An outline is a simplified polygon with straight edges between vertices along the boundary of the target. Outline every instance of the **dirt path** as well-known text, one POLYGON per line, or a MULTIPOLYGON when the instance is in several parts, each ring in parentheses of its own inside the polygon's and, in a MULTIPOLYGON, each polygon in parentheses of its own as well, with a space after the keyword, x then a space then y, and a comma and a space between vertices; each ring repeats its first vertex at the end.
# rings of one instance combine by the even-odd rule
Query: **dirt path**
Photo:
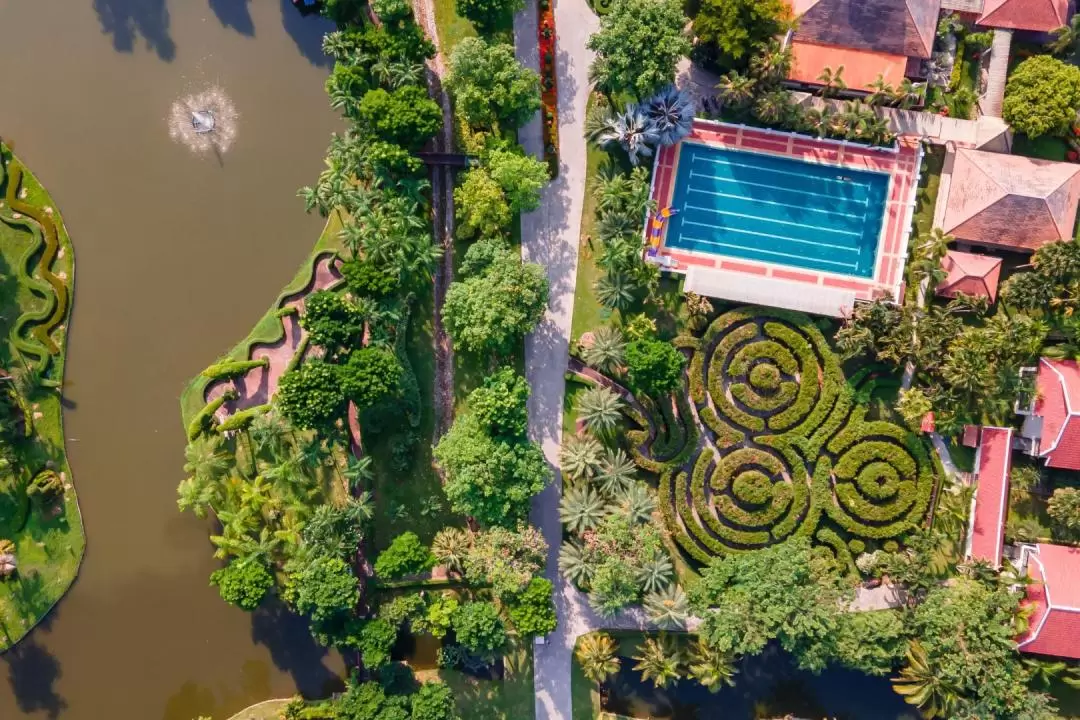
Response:
MULTIPOLYGON (((434 402, 435 422, 433 444, 448 430, 453 420, 454 408, 454 368, 452 343, 443 326, 441 314, 447 288, 453 278, 453 176, 450 168, 436 165, 432 171, 433 226, 436 242, 443 248, 443 256, 434 274, 434 305, 433 318, 435 357, 435 375, 434 402)), ((413 0, 414 11, 418 21, 436 47, 436 55, 428 64, 427 78, 430 95, 439 102, 443 113, 443 132, 434 139, 435 152, 452 152, 454 148, 452 106, 441 80, 446 71, 445 59, 439 44, 432 0, 413 0)))

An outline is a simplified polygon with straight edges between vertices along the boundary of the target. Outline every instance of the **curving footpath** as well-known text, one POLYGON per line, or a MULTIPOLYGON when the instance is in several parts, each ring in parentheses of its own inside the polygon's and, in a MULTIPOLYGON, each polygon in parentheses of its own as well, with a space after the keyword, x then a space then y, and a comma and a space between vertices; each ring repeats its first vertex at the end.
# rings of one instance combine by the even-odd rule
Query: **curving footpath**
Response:
MULTIPOLYGON (((557 509, 562 486, 558 470, 564 390, 576 279, 579 239, 586 178, 585 113, 590 90, 587 79, 593 53, 586 48, 587 39, 599 29, 599 21, 584 0, 560 0, 555 5, 557 35, 556 56, 560 150, 559 176, 544 189, 540 208, 521 217, 523 259, 545 265, 551 286, 550 307, 539 327, 527 338, 525 352, 526 374, 533 390, 529 402, 529 436, 541 445, 546 458, 556 470, 553 484, 534 499, 532 519, 549 544, 547 575, 555 585, 559 625, 544 644, 534 648, 535 713, 537 720, 570 720, 572 716, 570 685, 572 649, 578 637, 598 626, 614 627, 625 621, 628 627, 638 627, 643 619, 633 615, 604 622, 591 611, 581 593, 562 581, 556 566, 562 531, 557 509)), ((515 17, 514 30, 518 59, 536 71, 539 67, 537 3, 531 3, 515 17)), ((539 113, 519 131, 519 141, 527 152, 542 158, 543 144, 539 113)))

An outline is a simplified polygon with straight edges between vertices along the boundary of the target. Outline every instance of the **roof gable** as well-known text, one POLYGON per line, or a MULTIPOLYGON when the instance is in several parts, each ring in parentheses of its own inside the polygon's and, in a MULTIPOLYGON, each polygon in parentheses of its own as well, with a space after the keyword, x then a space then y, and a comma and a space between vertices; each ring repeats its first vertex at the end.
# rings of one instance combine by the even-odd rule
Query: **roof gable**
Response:
POLYGON ((1025 548, 1028 576, 1034 581, 1026 587, 1024 603, 1033 609, 1028 621, 1028 630, 1017 638, 1019 649, 1025 652, 1070 658, 1080 658, 1080 549, 1052 544, 1038 544, 1033 551, 1025 548))
POLYGON ((1036 379, 1037 396, 1033 412, 1043 418, 1043 427, 1039 453, 1050 467, 1080 470, 1080 415, 1075 414, 1080 412, 1080 366, 1076 361, 1041 358, 1036 379))
POLYGON ((997 257, 968 253, 956 250, 948 250, 941 263, 943 268, 947 273, 947 277, 936 287, 937 294, 953 298, 959 293, 989 298, 991 302, 995 300, 1002 263, 1002 259, 997 257))
POLYGON ((985 0, 982 14, 976 22, 981 25, 989 27, 1048 32, 1067 24, 1069 0, 985 0))
POLYGON ((1080 195, 1080 166, 1070 164, 963 148, 956 149, 942 229, 960 239, 1032 251, 1047 243, 1072 238, 1080 195))
POLYGON ((802 40, 820 43, 923 58, 929 58, 932 50, 941 0, 794 0, 792 6, 795 14, 800 15, 797 36, 802 40))

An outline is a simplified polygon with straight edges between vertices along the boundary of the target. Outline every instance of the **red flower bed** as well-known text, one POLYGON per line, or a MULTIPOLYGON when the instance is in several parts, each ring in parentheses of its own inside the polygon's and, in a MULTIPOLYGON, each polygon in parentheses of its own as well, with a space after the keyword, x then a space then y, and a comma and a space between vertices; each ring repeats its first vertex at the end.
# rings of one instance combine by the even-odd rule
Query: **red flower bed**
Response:
POLYGON ((555 20, 551 0, 538 0, 539 7, 538 37, 542 99, 542 122, 545 157, 550 165, 552 177, 558 172, 558 126, 556 60, 556 41, 555 20))

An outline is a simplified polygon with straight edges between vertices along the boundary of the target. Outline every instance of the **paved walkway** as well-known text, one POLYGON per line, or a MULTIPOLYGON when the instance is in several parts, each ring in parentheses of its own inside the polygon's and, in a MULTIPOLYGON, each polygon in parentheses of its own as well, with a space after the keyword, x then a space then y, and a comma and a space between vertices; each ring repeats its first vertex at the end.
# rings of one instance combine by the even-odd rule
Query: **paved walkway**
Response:
MULTIPOLYGON (((573 308, 582 207, 586 184, 586 151, 584 125, 589 88, 587 80, 592 54, 584 45, 600 25, 585 0, 558 0, 555 5, 557 36, 556 61, 559 101, 560 175, 545 188, 540 209, 522 217, 523 257, 545 266, 551 285, 550 309, 539 327, 526 341, 526 375, 533 388, 529 406, 529 437, 540 443, 547 459, 556 470, 554 484, 534 499, 532 521, 542 531, 550 546, 547 574, 555 585, 559 626, 544 646, 537 646, 534 659, 537 720, 568 720, 572 717, 570 685, 571 652, 578 635, 599 624, 581 595, 563 583, 556 564, 562 531, 557 509, 562 483, 557 471, 561 434, 564 385, 573 308)), ((515 38, 518 57, 528 66, 538 70, 537 9, 533 2, 515 18, 515 38)), ((519 141, 529 153, 539 156, 542 150, 542 130, 538 116, 519 131, 519 141)))

